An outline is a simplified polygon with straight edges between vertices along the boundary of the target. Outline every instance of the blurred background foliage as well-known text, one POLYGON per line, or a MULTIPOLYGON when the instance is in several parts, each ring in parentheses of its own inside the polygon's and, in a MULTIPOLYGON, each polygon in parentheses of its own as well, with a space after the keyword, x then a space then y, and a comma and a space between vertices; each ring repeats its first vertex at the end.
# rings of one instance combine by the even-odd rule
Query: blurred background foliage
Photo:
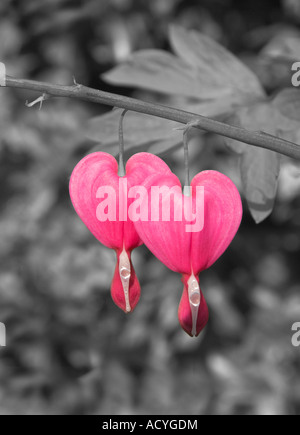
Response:
MULTIPOLYGON (((114 254, 100 245, 86 229, 73 210, 68 195, 68 181, 73 168, 80 158, 97 147, 84 136, 88 119, 106 112, 109 108, 64 99, 47 101, 41 111, 25 108, 24 101, 36 98, 36 94, 8 89, 0 89, 0 321, 6 323, 8 347, 0 349, 0 414, 7 414, 200 414, 298 414, 300 410, 300 350, 291 346, 291 325, 300 320, 300 288, 299 265, 300 237, 300 172, 293 162, 283 159, 276 205, 272 216, 259 226, 255 225, 246 208, 242 226, 232 246, 215 266, 201 276, 201 284, 210 308, 210 322, 199 339, 191 339, 181 330, 177 320, 177 310, 182 286, 178 276, 169 271, 142 247, 134 253, 134 261, 142 286, 142 298, 133 315, 125 316, 111 301, 109 289, 114 269, 114 254)), ((250 2, 235 0, 84 0, 0 0, 0 60, 6 63, 8 73, 12 76, 70 84, 74 75, 78 82, 104 90, 145 97, 145 92, 112 87, 98 77, 139 49, 158 48, 169 50, 168 27, 171 22, 199 30, 225 45, 251 67, 260 78, 268 93, 290 85, 290 64, 299 49, 294 39, 299 36, 300 9, 298 0, 254 0, 250 2)), ((191 143, 192 172, 213 167, 227 174, 239 185, 238 159, 227 150, 219 138, 207 134, 203 139, 191 143)), ((175 173, 182 175, 182 149, 165 157, 175 173)))

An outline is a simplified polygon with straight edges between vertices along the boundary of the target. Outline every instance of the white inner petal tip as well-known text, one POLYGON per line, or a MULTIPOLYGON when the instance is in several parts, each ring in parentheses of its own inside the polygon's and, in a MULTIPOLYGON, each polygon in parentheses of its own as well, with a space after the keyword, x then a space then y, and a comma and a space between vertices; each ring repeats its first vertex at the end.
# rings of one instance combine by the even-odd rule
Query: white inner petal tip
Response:
POLYGON ((191 332, 192 336, 196 336, 197 332, 197 325, 198 313, 201 302, 201 297, 200 288, 195 276, 192 274, 189 279, 188 282, 188 294, 192 317, 192 330, 191 332))
POLYGON ((129 286, 131 274, 131 270, 130 261, 127 253, 124 248, 121 254, 120 253, 119 262, 119 273, 123 288, 127 313, 131 312, 131 309, 129 295, 129 286))

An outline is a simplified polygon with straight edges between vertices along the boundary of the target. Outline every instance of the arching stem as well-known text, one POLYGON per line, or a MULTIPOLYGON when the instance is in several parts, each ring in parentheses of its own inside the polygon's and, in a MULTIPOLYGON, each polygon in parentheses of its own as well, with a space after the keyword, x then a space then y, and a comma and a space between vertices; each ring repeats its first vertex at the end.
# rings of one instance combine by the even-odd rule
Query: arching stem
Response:
POLYGON ((300 160, 300 145, 260 131, 251 131, 193 113, 170 107, 163 106, 156 103, 151 103, 131 98, 94 89, 78 84, 72 86, 68 86, 23 79, 16 79, 7 75, 3 77, 0 86, 4 86, 35 91, 54 97, 67 97, 121 108, 158 117, 175 121, 183 124, 187 124, 194 121, 194 127, 201 130, 217 134, 255 146, 274 151, 295 159, 300 160))

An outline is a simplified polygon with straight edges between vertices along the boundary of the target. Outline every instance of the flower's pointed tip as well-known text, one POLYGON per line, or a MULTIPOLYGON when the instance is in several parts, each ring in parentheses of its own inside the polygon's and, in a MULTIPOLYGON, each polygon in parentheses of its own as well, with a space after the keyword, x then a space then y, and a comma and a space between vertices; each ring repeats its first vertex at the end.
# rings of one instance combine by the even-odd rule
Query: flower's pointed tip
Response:
POLYGON ((120 253, 117 253, 117 263, 114 276, 111 287, 111 293, 113 300, 117 306, 121 309, 127 314, 131 313, 135 308, 139 300, 140 296, 140 285, 136 275, 130 259, 130 254, 124 250, 120 253))
POLYGON ((199 285, 199 281, 193 274, 190 276, 185 276, 183 279, 184 284, 184 288, 182 296, 179 307, 178 314, 179 321, 182 327, 186 333, 192 337, 197 337, 207 324, 209 318, 209 314, 207 305, 204 297, 200 289, 199 285))

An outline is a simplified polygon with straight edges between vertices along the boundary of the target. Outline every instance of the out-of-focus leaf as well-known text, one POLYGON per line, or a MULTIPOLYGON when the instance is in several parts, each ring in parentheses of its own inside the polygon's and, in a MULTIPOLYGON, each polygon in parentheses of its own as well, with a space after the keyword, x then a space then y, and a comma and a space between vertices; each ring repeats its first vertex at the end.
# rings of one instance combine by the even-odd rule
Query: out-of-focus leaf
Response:
POLYGON ((214 89, 208 90, 203 87, 196 74, 196 70, 187 66, 185 62, 171 54, 160 50, 144 50, 135 53, 124 63, 105 74, 101 77, 109 83, 117 85, 129 86, 142 88, 157 92, 180 95, 188 97, 194 97, 198 95, 203 95, 203 98, 211 98, 216 96, 216 92, 214 89))
MULTIPOLYGON (((132 147, 145 144, 153 141, 174 138, 174 144, 181 137, 182 139, 182 132, 173 130, 181 125, 175 122, 158 118, 135 112, 128 112, 125 117, 123 125, 124 133, 124 137, 126 142, 126 146, 132 147)), ((118 109, 96 118, 89 120, 87 132, 87 137, 92 140, 100 142, 102 145, 106 146, 113 145, 118 143, 118 126, 122 110, 118 109)))
POLYGON ((285 202, 292 201, 300 195, 300 169, 293 164, 294 163, 287 162, 282 165, 280 173, 278 191, 278 196, 280 200, 285 202))
POLYGON ((274 98, 272 102, 273 112, 273 121, 277 134, 281 137, 287 140, 300 144, 300 95, 299 91, 295 89, 291 89, 287 88, 282 91, 274 98))
MULTIPOLYGON (((264 93, 256 76, 231 53, 211 39, 194 31, 189 31, 177 26, 172 26, 170 30, 170 41, 178 57, 166 52, 157 50, 148 50, 137 52, 125 63, 104 74, 104 79, 113 84, 138 87, 165 94, 181 96, 180 108, 202 116, 219 117, 227 116, 238 107, 257 100, 262 97, 264 93)), ((182 139, 182 134, 172 130, 179 125, 173 122, 155 118, 141 114, 129 113, 126 117, 125 128, 125 134, 127 149, 139 146, 140 150, 149 144, 156 153, 160 153, 160 143, 164 152, 175 148, 182 139)), ((115 150, 118 142, 118 122, 120 115, 120 110, 94 119, 89 122, 87 134, 88 138, 101 143, 101 150, 109 146, 115 150)))
POLYGON ((295 36, 284 33, 276 36, 263 48, 261 55, 271 58, 275 60, 285 61, 292 62, 298 61, 300 57, 300 37, 295 36))
MULTIPOLYGON (((298 127, 300 130, 300 94, 299 90, 292 88, 287 88, 282 91, 274 98, 273 103, 278 109, 279 112, 285 117, 291 120, 295 120, 299 122, 298 127)), ((297 124, 294 125, 297 126, 297 124)))
POLYGON ((173 151, 177 149, 182 145, 182 134, 175 143, 173 138, 169 138, 162 141, 157 141, 150 144, 149 145, 146 151, 153 154, 159 155, 161 156, 166 154, 170 151, 172 150, 173 151))
MULTIPOLYGON (((137 153, 143 152, 147 152, 161 156, 165 156, 169 151, 174 151, 180 147, 182 143, 182 135, 176 141, 172 138, 152 141, 135 146, 128 146, 128 144, 125 145, 125 155, 126 159, 137 153)), ((113 155, 113 156, 117 157, 119 152, 119 143, 113 143, 115 144, 105 145, 98 144, 89 151, 91 152, 96 152, 101 151, 106 152, 113 155)))
MULTIPOLYGON (((191 67, 197 69, 198 80, 201 82, 203 87, 208 88, 207 91, 214 89, 218 97, 218 92, 223 93, 225 89, 238 91, 242 93, 260 96, 264 93, 256 75, 250 70, 232 54, 226 49, 212 39, 196 31, 190 31, 178 26, 171 26, 170 31, 170 40, 175 53, 191 67)), ((198 97, 201 98, 201 93, 198 97)))
POLYGON ((276 153, 260 148, 258 149, 249 149, 243 156, 241 162, 241 175, 247 201, 252 215, 256 223, 260 223, 269 216, 272 212, 274 205, 277 189, 278 178, 280 169, 280 156, 276 153))
POLYGON ((257 77, 233 55, 213 40, 196 32, 189 32, 180 27, 172 26, 170 33, 170 40, 178 57, 166 52, 157 50, 145 50, 133 54, 128 61, 102 76, 107 82, 118 85, 138 87, 162 93, 180 95, 201 100, 218 99, 228 96, 233 93, 248 94, 250 100, 264 94, 257 77))
MULTIPOLYGON (((251 213, 256 223, 260 223, 270 215, 273 209, 277 190, 278 179, 280 168, 280 155, 271 151, 246 145, 239 142, 226 139, 226 144, 241 157, 241 163, 240 167, 242 183, 245 196, 251 213)), ((249 130, 264 131, 270 134, 276 134, 276 126, 274 118, 275 109, 269 103, 262 103, 244 108, 237 113, 231 121, 235 125, 245 128, 249 130)))
MULTIPOLYGON (((241 175, 246 197, 252 214, 256 222, 260 222, 266 218, 272 211, 277 189, 277 185, 280 167, 280 155, 267 150, 255 148, 239 142, 226 139, 226 143, 229 148, 241 156, 241 175)), ((300 142, 300 118, 299 114, 300 104, 300 92, 294 89, 285 89, 269 102, 262 102, 242 109, 233 116, 231 118, 229 122, 235 125, 243 127, 250 130, 260 131, 280 137, 284 139, 298 143, 300 142)))
POLYGON ((283 5, 288 15, 294 19, 298 20, 299 23, 300 17, 300 4, 298 0, 282 0, 283 5))

